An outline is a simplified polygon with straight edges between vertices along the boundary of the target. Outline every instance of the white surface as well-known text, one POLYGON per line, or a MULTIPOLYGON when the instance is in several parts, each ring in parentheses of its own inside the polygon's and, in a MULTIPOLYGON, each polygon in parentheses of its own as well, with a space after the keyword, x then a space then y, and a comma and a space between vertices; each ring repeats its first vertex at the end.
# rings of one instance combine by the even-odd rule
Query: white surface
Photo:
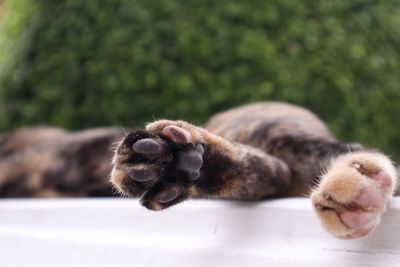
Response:
POLYGON ((347 241, 335 239, 323 231, 313 213, 308 199, 289 199, 250 203, 222 201, 189 201, 161 212, 151 212, 140 206, 135 199, 21 200, 0 200, 0 266, 52 266, 128 266, 132 267, 151 266, 180 266, 185 267, 244 266, 248 267, 259 266, 400 266, 400 198, 392 200, 391 207, 377 230, 365 238, 347 241))

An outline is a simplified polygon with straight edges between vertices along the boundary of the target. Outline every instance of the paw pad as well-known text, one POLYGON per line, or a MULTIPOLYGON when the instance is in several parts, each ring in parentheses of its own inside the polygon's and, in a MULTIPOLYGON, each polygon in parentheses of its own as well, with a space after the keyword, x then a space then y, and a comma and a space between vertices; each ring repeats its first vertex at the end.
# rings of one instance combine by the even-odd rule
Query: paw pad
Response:
POLYGON ((147 182, 153 180, 158 177, 156 171, 146 164, 137 164, 127 169, 127 173, 130 178, 138 182, 147 182))
POLYGON ((192 151, 182 152, 178 154, 177 165, 177 169, 178 169, 184 172, 188 173, 188 178, 193 181, 194 180, 198 179, 200 175, 200 169, 203 163, 203 158, 201 153, 197 150, 190 150, 192 151))
POLYGON ((178 186, 173 186, 162 192, 156 197, 156 201, 164 204, 172 201, 177 198, 180 194, 181 192, 178 186))
POLYGON ((149 138, 147 138, 139 140, 132 145, 132 150, 137 153, 144 154, 154 154, 162 152, 163 148, 162 145, 153 139, 149 138))
POLYGON ((171 141, 178 144, 186 144, 190 142, 191 140, 191 136, 189 132, 177 126, 171 125, 167 126, 162 130, 162 135, 171 141))

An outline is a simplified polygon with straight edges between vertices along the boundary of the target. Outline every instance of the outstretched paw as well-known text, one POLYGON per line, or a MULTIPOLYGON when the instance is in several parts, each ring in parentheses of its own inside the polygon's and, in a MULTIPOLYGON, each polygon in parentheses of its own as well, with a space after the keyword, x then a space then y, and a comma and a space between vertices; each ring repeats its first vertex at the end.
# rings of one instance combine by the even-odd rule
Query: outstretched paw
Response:
POLYGON ((394 191, 396 184, 396 173, 392 164, 388 158, 382 154, 369 152, 349 154, 339 157, 322 177, 319 185, 312 193, 311 197, 315 211, 319 217, 323 227, 330 233, 339 238, 346 239, 362 237, 371 232, 379 223, 382 215, 386 210, 388 201, 391 197, 394 191))
POLYGON ((113 160, 113 169, 111 175, 111 181, 120 193, 129 196, 140 196, 142 204, 146 207, 153 210, 158 210, 166 208, 179 202, 194 194, 193 186, 197 180, 201 179, 201 168, 203 164, 204 143, 203 134, 203 130, 187 123, 182 121, 173 121, 161 120, 148 125, 145 130, 136 130, 130 133, 121 141, 116 150, 113 160))

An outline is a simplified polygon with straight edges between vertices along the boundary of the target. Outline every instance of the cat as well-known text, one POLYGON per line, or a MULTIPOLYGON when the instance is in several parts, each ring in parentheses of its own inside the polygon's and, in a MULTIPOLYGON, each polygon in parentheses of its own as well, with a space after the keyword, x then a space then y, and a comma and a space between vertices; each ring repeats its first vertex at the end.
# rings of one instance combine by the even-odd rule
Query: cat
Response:
POLYGON ((121 195, 140 198, 141 204, 150 210, 162 210, 189 198, 206 198, 240 200, 260 200, 272 198, 309 195, 316 213, 323 227, 334 236, 344 239, 358 238, 367 235, 378 225, 390 199, 395 193, 399 168, 382 152, 354 143, 345 143, 337 140, 318 117, 306 109, 286 103, 274 102, 262 102, 236 108, 217 114, 210 119, 203 128, 184 121, 158 120, 147 125, 145 129, 132 129, 122 137, 119 128, 95 129, 72 133, 50 128, 27 129, 0 136, 0 195, 7 196, 107 196, 112 195, 111 186, 105 178, 110 171, 112 187, 121 195), (117 144, 112 157, 109 148, 115 140, 117 144))
POLYGON ((275 197, 298 196, 309 194, 315 211, 319 217, 322 225, 328 232, 339 238, 346 239, 362 237, 372 231, 379 223, 381 216, 386 210, 388 201, 394 193, 397 185, 397 170, 389 158, 379 151, 357 144, 341 142, 335 139, 321 120, 307 110, 290 104, 269 102, 254 104, 233 109, 218 114, 211 118, 204 128, 198 127, 183 121, 161 120, 148 124, 145 130, 132 131, 119 143, 113 158, 112 183, 121 194, 129 196, 140 196, 141 204, 152 210, 162 210, 189 198, 216 198, 242 200, 258 200, 275 197))

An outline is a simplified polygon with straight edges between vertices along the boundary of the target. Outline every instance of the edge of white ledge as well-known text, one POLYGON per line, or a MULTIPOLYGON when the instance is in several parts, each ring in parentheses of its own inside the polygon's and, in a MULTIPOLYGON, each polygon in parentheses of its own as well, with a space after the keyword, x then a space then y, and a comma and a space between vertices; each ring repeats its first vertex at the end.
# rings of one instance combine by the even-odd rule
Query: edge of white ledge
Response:
POLYGON ((317 217, 313 212, 309 198, 294 198, 273 200, 258 202, 245 202, 210 200, 191 200, 159 212, 148 211, 134 199, 110 199, 38 199, 0 200, 0 249, 2 257, 1 266, 163 266, 303 266, 397 266, 400 261, 400 198, 394 198, 379 227, 372 233, 366 237, 354 240, 339 240, 329 235, 320 227, 317 217))

